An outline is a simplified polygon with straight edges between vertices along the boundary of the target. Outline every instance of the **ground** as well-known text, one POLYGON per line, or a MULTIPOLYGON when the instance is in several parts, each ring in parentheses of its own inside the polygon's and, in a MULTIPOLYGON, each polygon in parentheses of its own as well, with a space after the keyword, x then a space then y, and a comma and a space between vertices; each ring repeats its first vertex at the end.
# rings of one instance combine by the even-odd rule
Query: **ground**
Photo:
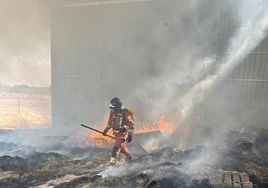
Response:
MULTIPOLYGON (((132 164, 128 164, 124 163, 114 167, 110 167, 106 165, 110 157, 110 148, 102 148, 90 146, 71 146, 63 148, 58 147, 58 151, 48 152, 40 152, 30 146, 19 146, 15 144, 2 142, 0 144, 0 149, 8 154, 12 152, 11 156, 6 155, 0 156, 0 187, 43 187, 85 187, 173 187, 202 187, 217 187, 216 182, 217 177, 226 182, 228 173, 232 174, 230 181, 235 185, 235 178, 237 173, 240 177, 248 176, 254 187, 268 187, 268 163, 267 158, 268 132, 265 128, 245 133, 231 131, 225 134, 226 141, 226 145, 219 146, 215 145, 200 145, 191 149, 183 150, 169 146, 164 146, 155 150, 152 153, 143 155, 134 155, 134 160, 132 164)), ((238 183, 241 187, 246 185, 246 183, 238 183)))

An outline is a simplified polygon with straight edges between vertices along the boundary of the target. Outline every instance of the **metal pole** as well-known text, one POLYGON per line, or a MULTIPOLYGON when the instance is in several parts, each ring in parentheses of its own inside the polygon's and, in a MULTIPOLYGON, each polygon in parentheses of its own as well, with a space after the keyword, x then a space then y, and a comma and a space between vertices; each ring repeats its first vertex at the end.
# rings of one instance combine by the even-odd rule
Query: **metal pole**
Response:
POLYGON ((18 98, 18 112, 20 115, 20 98, 18 98))
MULTIPOLYGON (((82 124, 80 125, 86 128, 90 129, 99 133, 101 134, 104 133, 100 131, 95 129, 82 124)), ((109 135, 105 135, 113 139, 115 139, 115 137, 109 135)))

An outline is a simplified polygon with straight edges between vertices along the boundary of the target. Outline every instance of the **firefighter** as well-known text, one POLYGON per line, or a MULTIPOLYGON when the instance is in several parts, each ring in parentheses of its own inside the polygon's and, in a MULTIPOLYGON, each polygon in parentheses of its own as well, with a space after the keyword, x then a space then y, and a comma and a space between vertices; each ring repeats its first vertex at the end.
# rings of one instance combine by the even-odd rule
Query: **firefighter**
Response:
POLYGON ((134 121, 132 115, 132 114, 128 109, 124 108, 123 104, 122 103, 118 97, 114 97, 110 102, 109 107, 111 109, 110 114, 107 125, 103 132, 103 135, 106 136, 106 134, 112 127, 113 133, 115 136, 115 143, 112 150, 112 153, 110 161, 107 165, 116 165, 118 161, 118 159, 120 152, 125 156, 126 162, 131 162, 132 160, 132 156, 129 151, 126 144, 132 141, 132 133, 134 133, 134 121))

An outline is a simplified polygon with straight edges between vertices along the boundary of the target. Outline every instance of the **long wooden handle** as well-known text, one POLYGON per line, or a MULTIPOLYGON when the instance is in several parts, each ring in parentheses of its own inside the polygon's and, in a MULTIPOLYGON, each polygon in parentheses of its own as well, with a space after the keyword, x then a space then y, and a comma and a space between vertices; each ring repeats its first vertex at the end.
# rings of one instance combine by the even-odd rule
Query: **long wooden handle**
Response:
MULTIPOLYGON (((101 134, 104 133, 100 131, 93 128, 87 126, 83 124, 80 125, 82 126, 89 129, 99 133, 101 134)), ((115 137, 109 135, 105 135, 113 139, 115 139, 115 137)))

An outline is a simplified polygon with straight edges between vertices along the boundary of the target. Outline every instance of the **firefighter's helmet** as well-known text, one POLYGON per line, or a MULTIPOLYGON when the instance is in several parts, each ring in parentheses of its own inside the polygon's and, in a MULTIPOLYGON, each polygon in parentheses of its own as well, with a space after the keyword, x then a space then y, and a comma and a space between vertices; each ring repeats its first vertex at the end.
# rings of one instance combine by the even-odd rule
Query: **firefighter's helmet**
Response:
POLYGON ((120 109, 121 109, 122 105, 122 103, 118 97, 115 97, 110 101, 109 108, 112 109, 116 110, 117 108, 117 110, 120 109))

